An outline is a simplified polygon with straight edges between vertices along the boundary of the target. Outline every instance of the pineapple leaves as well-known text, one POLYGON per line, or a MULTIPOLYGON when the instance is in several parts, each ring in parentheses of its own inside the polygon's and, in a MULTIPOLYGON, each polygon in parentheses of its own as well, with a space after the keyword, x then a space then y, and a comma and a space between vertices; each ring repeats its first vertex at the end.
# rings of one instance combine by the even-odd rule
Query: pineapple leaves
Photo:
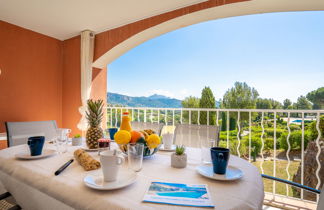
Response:
POLYGON ((89 99, 87 102, 88 109, 86 112, 86 119, 87 119, 90 126, 91 127, 98 127, 100 124, 102 120, 103 116, 103 100, 95 100, 89 99))

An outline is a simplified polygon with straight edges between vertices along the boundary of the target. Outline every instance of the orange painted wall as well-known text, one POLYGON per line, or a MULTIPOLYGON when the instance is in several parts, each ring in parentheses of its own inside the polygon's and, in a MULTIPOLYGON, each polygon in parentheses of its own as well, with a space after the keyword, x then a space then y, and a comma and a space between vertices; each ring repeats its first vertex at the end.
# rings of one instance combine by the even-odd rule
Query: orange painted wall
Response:
MULTIPOLYGON (((76 126, 81 117, 78 111, 78 108, 81 104, 80 91, 80 36, 78 36, 64 41, 63 47, 64 56, 63 68, 63 127, 68 127, 72 129, 72 133, 80 132, 76 126)), ((95 44, 94 61, 115 46, 134 35, 146 29, 174 18, 187 14, 201 10, 226 4, 246 1, 248 0, 211 0, 206 2, 205 2, 180 9, 152 17, 110 30, 97 34, 95 38, 95 44)), ((93 76, 92 98, 100 98, 106 100, 106 87, 107 83, 106 76, 107 72, 106 68, 102 70, 94 69, 93 76)))
POLYGON ((0 67, 1 71, 0 80, 0 132, 5 132, 4 121, 10 121, 50 120, 56 120, 59 126, 62 124, 62 45, 61 41, 2 21, 0 21, 0 67))
POLYGON ((145 30, 149 28, 157 25, 172 19, 188 14, 202 10, 214 7, 221 6, 225 4, 228 4, 240 2, 249 1, 250 0, 210 0, 205 2, 189 6, 172 11, 148 18, 132 23, 113 29, 106 31, 96 35, 95 43, 95 47, 94 60, 95 60, 114 47, 132 36, 145 30))
MULTIPOLYGON (((92 85, 91 98, 96 99, 102 99, 105 103, 107 100, 107 68, 101 69, 93 68, 93 72, 92 77, 93 82, 92 85)), ((104 117, 102 123, 104 129, 108 128, 107 127, 107 115, 104 115, 104 117)), ((105 108, 104 110, 105 114, 107 111, 105 108)))
MULTIPOLYGON (((73 134, 81 132, 77 128, 77 124, 80 118, 78 109, 81 104, 80 87, 80 36, 75 37, 64 41, 60 41, 35 32, 0 21, 0 68, 3 72, 0 76, 0 132, 4 131, 3 121, 45 120, 55 119, 60 127, 64 127, 71 128, 73 134)), ((104 32, 96 35, 95 44, 94 61, 106 52, 115 46, 134 35, 146 29, 177 17, 194 12, 205 9, 231 3, 239 2, 248 0, 212 0, 202 3, 190 6, 166 13, 142 20, 104 32)), ((92 97, 106 100, 106 86, 107 82, 106 77, 107 69, 99 70, 95 69, 93 73, 93 80, 92 97)))
POLYGON ((79 121, 81 116, 78 111, 78 109, 81 105, 81 98, 80 91, 81 87, 80 56, 80 36, 78 36, 73 38, 63 41, 63 89, 62 98, 63 102, 62 111, 62 116, 63 122, 62 127, 68 128, 72 129, 72 134, 80 133, 81 134, 79 130, 77 129, 77 125, 79 121))

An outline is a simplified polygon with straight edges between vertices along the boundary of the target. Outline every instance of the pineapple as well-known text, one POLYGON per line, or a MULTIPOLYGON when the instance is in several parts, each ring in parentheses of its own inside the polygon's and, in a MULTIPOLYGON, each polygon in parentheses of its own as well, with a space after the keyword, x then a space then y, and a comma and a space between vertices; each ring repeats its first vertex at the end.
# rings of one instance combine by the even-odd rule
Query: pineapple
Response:
POLYGON ((90 99, 90 100, 87 101, 88 109, 86 113, 86 117, 88 121, 89 126, 90 126, 86 134, 86 142, 89 149, 94 149, 98 148, 98 145, 97 140, 101 138, 103 138, 103 131, 101 127, 100 126, 103 116, 103 100, 98 100, 94 101, 90 99))

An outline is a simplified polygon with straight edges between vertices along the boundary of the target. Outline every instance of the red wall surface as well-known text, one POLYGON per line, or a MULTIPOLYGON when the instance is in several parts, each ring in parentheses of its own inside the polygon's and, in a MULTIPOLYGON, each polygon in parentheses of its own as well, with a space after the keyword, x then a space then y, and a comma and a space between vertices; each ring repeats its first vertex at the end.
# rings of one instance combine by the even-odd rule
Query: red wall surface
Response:
POLYGON ((1 71, 0 78, 0 132, 5 132, 4 121, 10 121, 52 120, 56 120, 60 127, 62 124, 62 45, 61 41, 2 21, 0 21, 0 67, 1 71))

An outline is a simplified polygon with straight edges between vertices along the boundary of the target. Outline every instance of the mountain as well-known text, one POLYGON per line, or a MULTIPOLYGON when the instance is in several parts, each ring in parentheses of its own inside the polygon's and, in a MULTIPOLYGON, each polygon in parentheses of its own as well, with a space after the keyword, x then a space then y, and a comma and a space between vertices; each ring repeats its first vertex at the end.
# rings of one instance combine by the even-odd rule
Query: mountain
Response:
POLYGON ((120 94, 116 93, 109 93, 111 92, 107 93, 107 103, 110 104, 115 105, 119 105, 133 107, 150 107, 171 108, 180 108, 181 106, 181 100, 176 99, 167 97, 162 95, 155 94, 148 97, 133 97, 120 94))

